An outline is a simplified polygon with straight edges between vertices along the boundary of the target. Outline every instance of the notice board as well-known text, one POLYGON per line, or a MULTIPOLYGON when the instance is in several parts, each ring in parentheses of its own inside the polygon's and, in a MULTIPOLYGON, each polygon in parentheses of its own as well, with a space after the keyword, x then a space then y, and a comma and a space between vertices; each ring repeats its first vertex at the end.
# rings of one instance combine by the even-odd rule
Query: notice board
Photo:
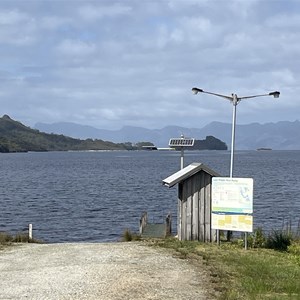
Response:
POLYGON ((212 177, 212 229, 227 230, 234 231, 249 232, 253 231, 253 178, 240 178, 218 177, 212 177))

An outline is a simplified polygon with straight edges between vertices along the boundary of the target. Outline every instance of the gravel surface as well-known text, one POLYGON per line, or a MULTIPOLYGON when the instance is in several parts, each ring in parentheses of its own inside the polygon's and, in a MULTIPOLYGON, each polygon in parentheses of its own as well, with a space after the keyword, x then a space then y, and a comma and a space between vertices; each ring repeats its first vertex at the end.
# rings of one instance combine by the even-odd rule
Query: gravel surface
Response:
POLYGON ((209 299, 208 294, 204 288, 207 282, 205 273, 199 266, 193 265, 188 261, 174 257, 166 249, 158 249, 144 245, 140 242, 129 243, 67 244, 26 244, 9 248, 0 252, 0 299, 109 299, 123 299, 209 299))

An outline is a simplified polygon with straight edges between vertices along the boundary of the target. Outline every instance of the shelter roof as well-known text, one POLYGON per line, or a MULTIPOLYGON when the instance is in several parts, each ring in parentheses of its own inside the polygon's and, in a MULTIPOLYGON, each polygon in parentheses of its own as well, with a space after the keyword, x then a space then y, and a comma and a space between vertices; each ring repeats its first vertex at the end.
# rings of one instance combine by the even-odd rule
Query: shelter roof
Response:
POLYGON ((213 177, 218 177, 222 176, 220 175, 203 164, 201 163, 195 163, 195 162, 191 164, 182 169, 168 177, 162 181, 163 185, 167 186, 170 188, 177 184, 178 183, 188 178, 201 171, 203 171, 207 173, 213 177))

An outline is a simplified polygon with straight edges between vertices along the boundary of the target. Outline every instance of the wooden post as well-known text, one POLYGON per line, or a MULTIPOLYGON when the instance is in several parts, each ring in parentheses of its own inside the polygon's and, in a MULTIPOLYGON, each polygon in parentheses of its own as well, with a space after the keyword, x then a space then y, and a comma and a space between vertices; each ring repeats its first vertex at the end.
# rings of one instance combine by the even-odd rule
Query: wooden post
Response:
POLYGON ((144 229, 146 226, 148 222, 148 217, 147 212, 144 212, 140 220, 140 231, 139 229, 140 234, 142 234, 144 230, 144 229))
POLYGON ((216 232, 217 236, 217 245, 220 246, 220 231, 218 228, 216 232))
POLYGON ((166 236, 171 236, 172 232, 171 218, 171 214, 169 213, 166 218, 166 236))
POLYGON ((247 232, 245 232, 245 238, 244 236, 245 240, 245 244, 244 242, 245 250, 249 249, 248 248, 248 239, 247 241, 248 237, 247 232))
POLYGON ((32 240, 33 236, 32 235, 32 224, 29 224, 28 237, 29 240, 32 240))

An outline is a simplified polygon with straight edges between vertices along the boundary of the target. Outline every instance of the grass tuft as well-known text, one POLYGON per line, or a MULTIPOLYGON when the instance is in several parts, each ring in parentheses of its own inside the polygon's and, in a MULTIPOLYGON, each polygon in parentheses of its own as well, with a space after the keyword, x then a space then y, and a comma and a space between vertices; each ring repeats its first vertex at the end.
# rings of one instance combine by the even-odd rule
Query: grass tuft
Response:
POLYGON ((282 230, 279 231, 273 230, 271 234, 267 237, 266 243, 266 247, 270 249, 272 249, 280 251, 287 251, 289 246, 291 245, 292 240, 292 236, 286 232, 282 230))
POLYGON ((42 241, 35 239, 29 239, 28 234, 23 233, 19 233, 14 236, 8 233, 2 232, 0 232, 0 247, 3 248, 4 246, 8 246, 13 244, 14 243, 42 243, 42 241))
POLYGON ((258 227, 260 228, 255 229, 253 233, 249 235, 248 236, 248 243, 249 247, 254 248, 265 248, 266 246, 266 238, 264 233, 262 229, 262 228, 258 227))
POLYGON ((289 246, 288 247, 288 252, 290 256, 291 260, 293 260, 296 265, 300 266, 300 240, 297 241, 295 241, 289 246))
POLYGON ((136 234, 137 233, 133 233, 128 229, 126 229, 123 234, 122 236, 122 240, 127 242, 130 241, 136 241, 141 240, 141 239, 140 235, 136 234))
POLYGON ((0 244, 6 244, 12 242, 13 238, 12 236, 4 232, 0 232, 0 244))

